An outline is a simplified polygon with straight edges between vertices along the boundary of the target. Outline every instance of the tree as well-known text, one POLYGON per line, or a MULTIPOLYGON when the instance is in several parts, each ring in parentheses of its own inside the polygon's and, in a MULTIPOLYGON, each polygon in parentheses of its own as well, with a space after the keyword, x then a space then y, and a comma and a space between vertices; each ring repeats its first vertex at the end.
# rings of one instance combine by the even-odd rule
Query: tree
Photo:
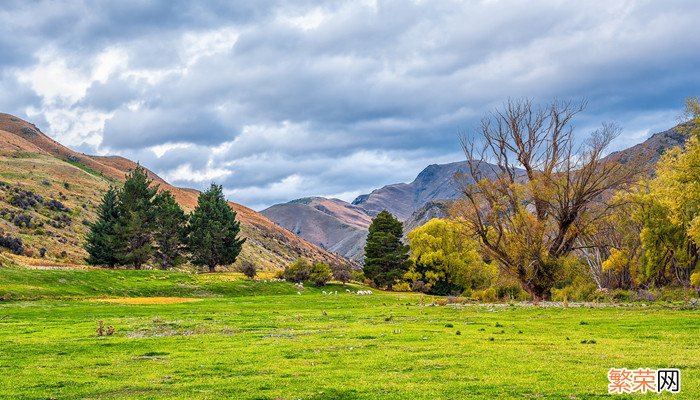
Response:
POLYGON ((581 257, 587 266, 591 277, 598 288, 615 289, 630 289, 639 285, 639 270, 642 247, 640 235, 644 222, 638 218, 630 218, 639 212, 639 197, 641 193, 638 189, 634 191, 621 191, 613 195, 610 203, 615 207, 610 207, 607 213, 598 213, 595 223, 587 224, 588 229, 579 236, 576 243, 578 250, 574 253, 581 257))
POLYGON ((137 164, 136 168, 127 176, 123 188, 118 194, 118 203, 119 215, 115 230, 116 234, 116 241, 117 257, 120 263, 126 265, 132 265, 135 269, 139 269, 152 258, 153 253, 154 211, 153 203, 158 189, 158 185, 153 185, 144 168, 137 164))
POLYGON ((114 187, 110 187, 103 197, 98 212, 97 220, 90 224, 90 232, 88 233, 84 247, 88 253, 87 262, 92 265, 104 265, 113 268, 118 263, 115 234, 115 228, 119 218, 119 213, 117 205, 118 194, 114 187))
POLYGON ((298 258, 288 266, 286 267, 283 273, 283 277, 287 280, 294 282, 300 283, 309 280, 311 276, 311 270, 312 266, 309 260, 305 257, 302 256, 298 258))
POLYGON ((643 225, 640 236, 643 250, 642 261, 642 278, 645 283, 660 286, 675 282, 685 287, 690 286, 692 274, 700 274, 700 176, 700 105, 697 98, 689 98, 686 105, 686 116, 690 122, 680 125, 677 129, 689 135, 684 149, 678 148, 671 149, 664 153, 657 164, 656 177, 646 183, 646 191, 639 196, 639 207, 635 216, 643 225))
POLYGON ((466 289, 482 289, 488 287, 499 273, 494 265, 484 262, 482 257, 478 251, 477 243, 464 232, 464 226, 454 221, 443 219, 432 219, 422 226, 415 229, 408 234, 411 255, 414 265, 405 276, 419 286, 426 285, 426 289, 431 293, 443 295, 450 294, 460 294, 466 289))
POLYGON ((344 284, 352 280, 354 276, 352 268, 349 264, 339 264, 335 265, 332 265, 331 268, 334 279, 343 283, 344 284))
POLYGON ((174 267, 183 260, 183 255, 185 244, 187 237, 187 218, 184 212, 170 191, 163 191, 157 195, 154 201, 155 213, 155 219, 154 240, 156 245, 154 257, 156 265, 163 269, 170 269, 174 267))
POLYGON ((324 263, 316 262, 318 263, 314 263, 310 271, 310 278, 316 286, 324 286, 333 277, 331 269, 329 265, 324 263))
POLYGON ((489 114, 483 119, 479 133, 470 137, 463 134, 462 143, 468 166, 462 198, 455 210, 455 214, 466 226, 470 235, 478 240, 487 258, 496 261, 503 272, 518 280, 524 289, 535 299, 548 298, 552 287, 559 278, 563 268, 563 259, 576 249, 577 238, 596 220, 594 213, 605 211, 607 207, 591 207, 595 204, 604 203, 606 194, 635 181, 640 169, 641 160, 629 160, 626 165, 604 157, 606 148, 619 133, 619 128, 611 124, 605 124, 580 145, 576 145, 570 123, 573 117, 585 108, 585 103, 575 105, 569 102, 554 101, 545 108, 535 107, 529 99, 506 102, 503 107, 489 114))
POLYGON ((377 287, 391 287, 394 283, 402 278, 410 265, 408 253, 409 247, 401 242, 403 231, 403 224, 387 211, 383 210, 373 219, 369 229, 365 250, 364 272, 367 278, 371 279, 377 287))
POLYGON ((193 264, 207 266, 210 272, 214 272, 217 265, 233 264, 242 249, 245 239, 238 238, 240 231, 240 222, 236 221, 236 212, 232 210, 224 197, 222 187, 213 183, 208 190, 200 194, 198 198, 198 204, 190 216, 189 221, 190 229, 188 242, 193 264))

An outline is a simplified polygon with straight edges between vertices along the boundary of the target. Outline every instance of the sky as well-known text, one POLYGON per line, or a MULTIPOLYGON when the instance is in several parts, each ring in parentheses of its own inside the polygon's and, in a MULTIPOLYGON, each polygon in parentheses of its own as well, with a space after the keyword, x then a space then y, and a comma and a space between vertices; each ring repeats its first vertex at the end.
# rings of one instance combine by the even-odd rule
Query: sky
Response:
POLYGON ((475 132, 482 117, 510 98, 527 97, 542 105, 554 99, 588 101, 588 107, 573 123, 580 138, 606 122, 618 123, 623 133, 612 145, 619 150, 677 124, 686 97, 700 94, 700 1, 641 1, 293 1, 26 1, 5 0, 0 11, 0 111, 28 119, 57 141, 83 153, 121 155, 141 163, 175 185, 203 189, 213 182, 223 185, 228 199, 259 210, 276 203, 309 196, 337 197, 347 201, 386 184, 411 181, 426 165, 463 160, 458 134, 475 132))

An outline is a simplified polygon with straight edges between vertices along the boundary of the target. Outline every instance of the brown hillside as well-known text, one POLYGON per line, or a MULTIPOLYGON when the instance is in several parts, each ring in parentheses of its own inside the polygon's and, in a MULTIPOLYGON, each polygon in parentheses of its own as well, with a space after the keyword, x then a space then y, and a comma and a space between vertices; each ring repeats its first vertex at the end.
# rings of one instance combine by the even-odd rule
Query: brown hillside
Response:
MULTIPOLYGON (((72 214, 82 214, 83 222, 94 219, 94 211, 104 190, 115 181, 120 181, 137 165, 133 161, 117 156, 90 156, 73 151, 45 135, 34 125, 8 114, 0 114, 0 176, 10 187, 10 191, 17 187, 34 192, 46 198, 61 198, 71 210, 72 214)), ((347 263, 344 258, 328 252, 304 240, 275 224, 261 214, 239 204, 229 202, 242 224, 242 235, 249 240, 238 260, 250 262, 264 269, 279 269, 301 255, 315 261, 334 263, 347 263)), ((42 261, 80 263, 86 255, 80 246, 86 232, 86 224, 73 222, 70 226, 50 230, 50 237, 61 241, 50 246, 49 258, 42 261), (64 247, 67 254, 61 257, 58 249, 64 247)), ((3 230, 23 239, 30 250, 31 256, 37 258, 38 249, 42 247, 45 237, 40 238, 47 229, 19 227, 5 220, 0 222, 3 230)), ((192 189, 173 187, 152 171, 148 171, 151 178, 164 190, 170 190, 187 212, 195 208, 199 191, 192 189)), ((46 210, 13 210, 12 204, 0 204, 14 215, 21 213, 36 213, 35 218, 39 220, 48 218, 51 213, 46 210)))

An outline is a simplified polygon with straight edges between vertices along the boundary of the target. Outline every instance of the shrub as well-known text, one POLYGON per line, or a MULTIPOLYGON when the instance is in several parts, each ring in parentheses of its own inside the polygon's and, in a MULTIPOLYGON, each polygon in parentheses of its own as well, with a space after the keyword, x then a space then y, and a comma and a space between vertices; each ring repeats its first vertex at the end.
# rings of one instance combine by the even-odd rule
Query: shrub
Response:
POLYGON ((408 292, 412 291, 411 285, 407 282, 397 282, 399 283, 395 283, 392 287, 393 291, 400 292, 408 292))
POLYGON ((618 302, 627 302, 631 301, 631 295, 630 291, 622 289, 617 289, 613 292, 612 296, 613 300, 614 300, 618 302))
POLYGON ((22 240, 20 238, 16 238, 9 236, 0 236, 0 247, 4 247, 11 251, 14 254, 19 255, 23 254, 24 249, 22 240))
POLYGON ((700 287, 700 271, 692 274, 690 279, 691 285, 697 288, 700 287))
POLYGON ((343 283, 346 283, 353 279, 353 272, 351 267, 347 264, 341 264, 339 265, 335 265, 331 267, 332 272, 334 279, 343 283))
POLYGON ((314 263, 310 271, 310 279, 314 282, 316 286, 323 286, 333 277, 331 269, 329 265, 324 263, 314 263))
POLYGON ((292 263, 287 267, 285 267, 284 273, 283 277, 288 280, 297 283, 306 281, 310 279, 310 273, 312 265, 308 259, 302 256, 298 258, 292 263))
POLYGON ((353 274, 353 280, 359 282, 363 282, 367 279, 366 278, 363 271, 359 270, 357 270, 352 272, 353 274))
POLYGON ((43 204, 44 201, 42 197, 28 190, 22 190, 15 187, 13 190, 14 193, 9 197, 8 202, 12 205, 20 208, 24 210, 36 207, 39 204, 43 204))
POLYGON ((47 249, 42 247, 42 248, 39 249, 39 256, 42 258, 44 258, 46 254, 47 250, 47 249))
POLYGON ((45 203, 46 207, 53 211, 70 212, 70 209, 66 207, 63 203, 59 201, 54 199, 51 199, 45 203))
POLYGON ((239 271, 245 275, 246 277, 251 278, 251 279, 255 277, 257 273, 257 267, 252 263, 245 261, 243 261, 239 267, 239 271))
POLYGON ((425 293, 429 292, 432 286, 433 285, 427 284, 421 280, 418 280, 413 282, 412 281, 411 288, 413 291, 425 293))
POLYGON ((484 302, 495 302, 497 299, 497 294, 496 290, 492 287, 486 289, 472 292, 472 296, 477 300, 484 302))

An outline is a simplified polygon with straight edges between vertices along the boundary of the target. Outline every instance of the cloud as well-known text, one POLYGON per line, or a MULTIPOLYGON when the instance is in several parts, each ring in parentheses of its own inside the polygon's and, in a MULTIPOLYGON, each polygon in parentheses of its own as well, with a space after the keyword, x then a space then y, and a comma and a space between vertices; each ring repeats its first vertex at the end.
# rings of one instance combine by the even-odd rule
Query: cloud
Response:
POLYGON ((619 123, 624 132, 614 145, 623 147, 673 125, 686 97, 700 93, 700 27, 695 18, 700 12, 700 4, 694 1, 600 3, 595 1, 563 2, 554 0, 537 3, 488 1, 405 2, 397 0, 329 3, 268 1, 242 2, 212 1, 162 1, 77 2, 6 2, 0 15, 0 90, 14 95, 0 98, 1 110, 29 118, 57 140, 84 151, 118 154, 137 159, 176 184, 204 188, 212 179, 223 184, 231 199, 259 208, 300 196, 333 195, 350 200, 355 194, 398 181, 410 181, 427 164, 461 159, 457 133, 476 127, 481 116, 509 97, 532 96, 536 101, 587 98, 589 106, 575 122, 581 135, 599 126, 602 121, 619 123))

